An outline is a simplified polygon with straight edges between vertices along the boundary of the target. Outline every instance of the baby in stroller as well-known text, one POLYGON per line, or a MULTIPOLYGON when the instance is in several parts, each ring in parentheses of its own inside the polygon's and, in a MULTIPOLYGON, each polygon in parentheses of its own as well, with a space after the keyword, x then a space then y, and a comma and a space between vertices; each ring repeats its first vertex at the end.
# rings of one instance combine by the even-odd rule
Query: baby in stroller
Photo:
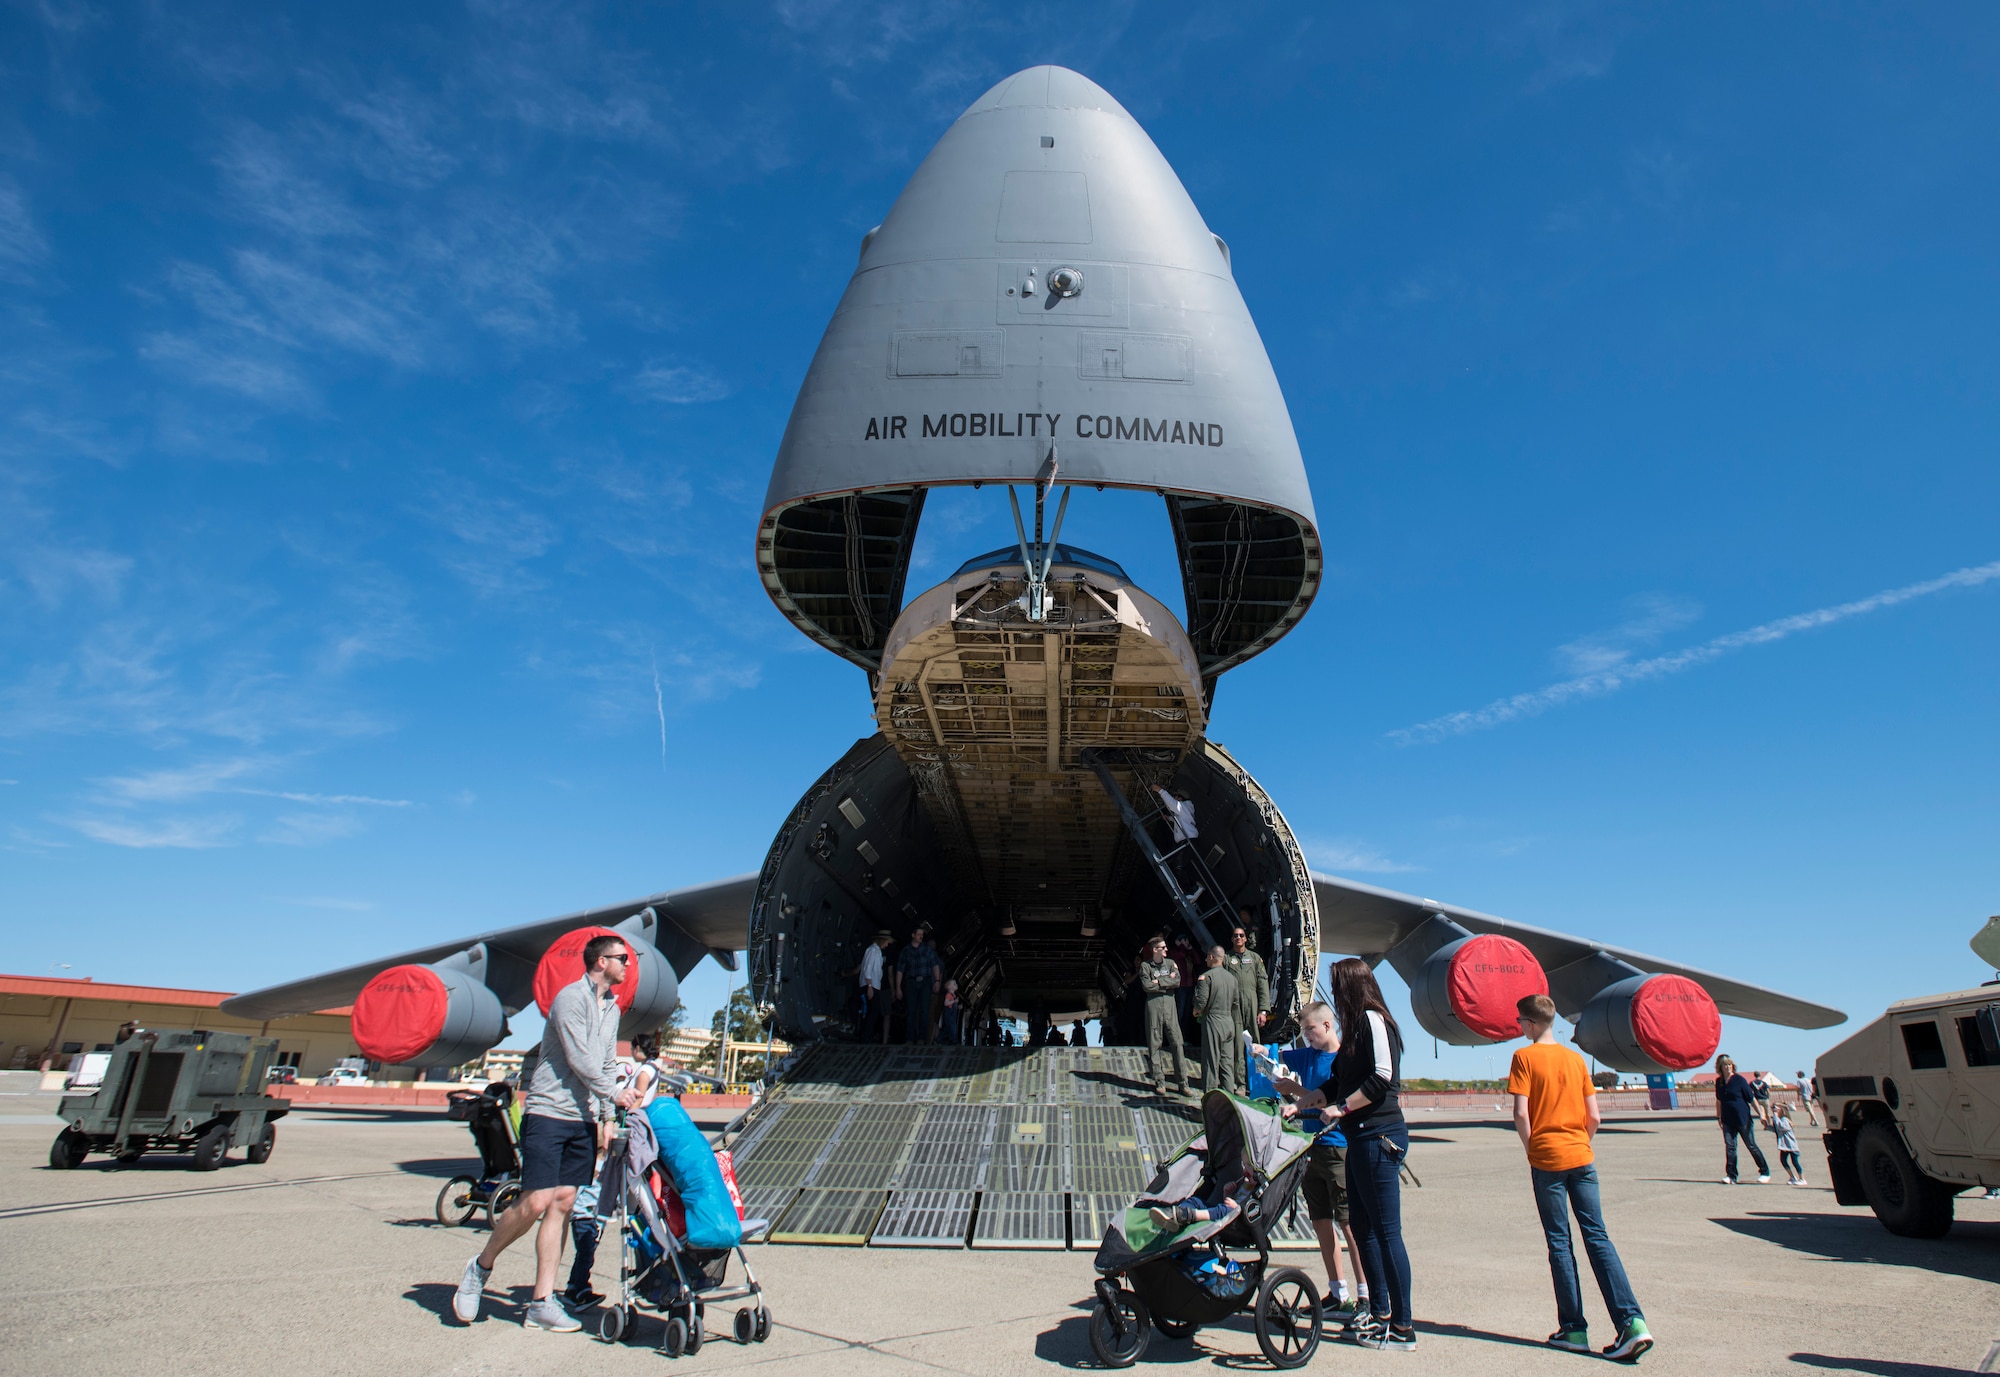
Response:
POLYGON ((1202 1178, 1200 1191, 1182 1200, 1155 1204, 1147 1208, 1153 1222, 1163 1230, 1180 1231, 1194 1225, 1229 1220, 1242 1210, 1245 1196, 1254 1191, 1256 1184, 1254 1173, 1236 1156, 1227 1161, 1212 1163, 1202 1178))

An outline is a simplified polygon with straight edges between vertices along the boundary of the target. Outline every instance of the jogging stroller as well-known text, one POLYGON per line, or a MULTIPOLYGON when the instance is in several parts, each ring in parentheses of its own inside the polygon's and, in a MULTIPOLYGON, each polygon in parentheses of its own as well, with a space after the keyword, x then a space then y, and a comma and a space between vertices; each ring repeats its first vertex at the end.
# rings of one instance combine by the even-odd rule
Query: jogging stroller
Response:
POLYGON ((1297 1368, 1309 1361, 1321 1340, 1323 1321, 1317 1288, 1304 1271, 1290 1267, 1271 1268, 1268 1230, 1289 1210, 1301 1180, 1312 1137, 1286 1126, 1275 1101, 1251 1100, 1213 1089, 1202 1098, 1203 1133, 1163 1166, 1123 1216, 1110 1224, 1093 1263, 1100 1273, 1089 1331, 1092 1350, 1107 1367, 1129 1367, 1145 1353, 1153 1329, 1176 1340, 1243 1310, 1252 1310, 1255 1334, 1264 1356, 1277 1368, 1297 1368), (1239 1207, 1224 1217, 1176 1229, 1156 1223, 1149 1212, 1155 1204, 1170 1211, 1177 1201, 1222 1199, 1227 1192, 1239 1207), (1255 1256, 1231 1256, 1231 1249, 1255 1256))
POLYGON ((747 1300, 732 1316, 731 1335, 739 1344, 763 1343, 770 1335, 771 1315, 741 1242, 768 1227, 764 1220, 741 1220, 738 1196, 715 1153, 676 1099, 662 1096, 642 1114, 629 1114, 608 1155, 600 1185, 600 1210, 610 1207, 608 1228, 619 1240, 619 1274, 614 1292, 603 1304, 596 1336, 606 1343, 635 1339, 640 1312, 648 1309, 665 1317, 659 1350, 674 1358, 698 1352, 706 1337, 707 1306, 747 1300), (732 1254, 742 1268, 742 1284, 729 1285, 729 1265, 732 1254))
POLYGON ((489 1227, 519 1196, 521 1165, 518 1149, 518 1133, 513 1110, 515 1090, 507 1081, 495 1081, 481 1091, 455 1090, 448 1095, 448 1117, 467 1123, 482 1160, 479 1177, 458 1175, 446 1183, 438 1195, 435 1210, 440 1225, 465 1226, 482 1207, 486 1212, 489 1227))

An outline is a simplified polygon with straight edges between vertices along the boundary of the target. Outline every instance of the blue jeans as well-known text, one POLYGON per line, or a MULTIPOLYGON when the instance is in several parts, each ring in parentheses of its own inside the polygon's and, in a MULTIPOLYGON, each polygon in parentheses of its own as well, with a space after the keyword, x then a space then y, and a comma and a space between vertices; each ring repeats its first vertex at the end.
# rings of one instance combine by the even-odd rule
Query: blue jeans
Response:
POLYGON ((1351 1224, 1360 1252, 1360 1265, 1369 1290, 1371 1311, 1378 1316, 1386 1314, 1394 1327, 1409 1328, 1412 1323, 1410 1266, 1401 1228, 1399 1169, 1409 1142, 1407 1128, 1399 1127, 1388 1132, 1350 1142, 1346 1155, 1346 1181, 1351 1224))
POLYGON ((1531 1167, 1536 1202, 1544 1229, 1558 1311, 1558 1329, 1576 1332, 1587 1328, 1571 1237, 1569 1210, 1573 1207, 1587 1255, 1616 1332, 1621 1334, 1631 1319, 1642 1316, 1617 1253, 1604 1226, 1595 1167, 1589 1164, 1566 1171, 1548 1171, 1531 1167))
POLYGON ((1756 1141, 1753 1120, 1737 1124, 1726 1121, 1721 1125, 1725 1143, 1725 1168, 1727 1177, 1734 1182, 1738 1175, 1738 1157, 1736 1143, 1739 1136, 1756 1164, 1760 1175, 1769 1175, 1768 1164, 1756 1141))

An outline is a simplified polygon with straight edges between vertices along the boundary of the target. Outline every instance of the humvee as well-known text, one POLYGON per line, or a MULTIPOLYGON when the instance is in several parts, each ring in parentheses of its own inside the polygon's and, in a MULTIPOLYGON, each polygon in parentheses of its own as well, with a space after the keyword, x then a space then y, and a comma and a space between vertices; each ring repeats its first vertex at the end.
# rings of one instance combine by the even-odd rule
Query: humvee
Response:
POLYGON ((1891 1232, 1910 1237, 1939 1238, 1951 1228, 1955 1196, 1970 1188, 2000 1186, 2000 981, 1980 988, 1903 1001, 1819 1058, 1815 1068, 1818 1092, 1826 1110, 1825 1148, 1837 1200, 1842 1205, 1868 1205, 1891 1232))

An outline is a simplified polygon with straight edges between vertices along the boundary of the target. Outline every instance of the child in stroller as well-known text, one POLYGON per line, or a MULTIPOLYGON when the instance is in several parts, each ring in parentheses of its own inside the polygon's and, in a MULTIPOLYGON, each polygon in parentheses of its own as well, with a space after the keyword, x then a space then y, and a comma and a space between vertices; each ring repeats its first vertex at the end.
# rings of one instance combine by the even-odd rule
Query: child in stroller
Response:
POLYGON ((1089 1332, 1093 1352, 1107 1367, 1128 1367, 1144 1354, 1154 1328, 1169 1338, 1189 1338, 1199 1327, 1249 1309, 1262 1354, 1277 1368, 1295 1368, 1309 1361, 1321 1338, 1322 1319, 1317 1288, 1305 1273, 1292 1267, 1271 1268, 1268 1227, 1288 1210, 1301 1179, 1311 1138, 1287 1126, 1276 1102, 1249 1100, 1214 1089, 1202 1101, 1204 1132, 1161 1168, 1137 1201, 1109 1226, 1094 1262, 1100 1274, 1089 1332), (1233 1257, 1230 1250, 1255 1251, 1252 1257, 1233 1257))
POLYGON ((489 1227, 519 1196, 521 1164, 518 1149, 518 1120, 514 1087, 504 1080, 491 1083, 483 1091, 455 1090, 448 1095, 448 1117, 467 1123, 481 1159, 480 1176, 455 1176, 441 1188, 434 1210, 439 1223, 448 1226, 465 1226, 482 1207, 486 1211, 489 1227))

